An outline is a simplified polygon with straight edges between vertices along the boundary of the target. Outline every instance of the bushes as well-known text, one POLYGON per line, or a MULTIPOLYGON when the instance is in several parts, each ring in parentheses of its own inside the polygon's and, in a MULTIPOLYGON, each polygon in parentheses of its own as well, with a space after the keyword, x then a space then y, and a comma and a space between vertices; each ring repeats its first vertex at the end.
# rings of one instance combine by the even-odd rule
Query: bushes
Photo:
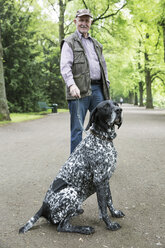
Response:
POLYGON ((10 112, 29 112, 38 110, 37 101, 45 101, 48 103, 57 103, 61 107, 66 107, 64 84, 61 79, 59 65, 60 52, 58 43, 53 42, 44 35, 44 39, 42 33, 38 31, 40 23, 38 11, 29 12, 28 7, 21 5, 22 3, 6 1, 0 14, 2 13, 2 21, 1 25, 2 33, 2 42, 4 50, 4 70, 6 91, 10 112))

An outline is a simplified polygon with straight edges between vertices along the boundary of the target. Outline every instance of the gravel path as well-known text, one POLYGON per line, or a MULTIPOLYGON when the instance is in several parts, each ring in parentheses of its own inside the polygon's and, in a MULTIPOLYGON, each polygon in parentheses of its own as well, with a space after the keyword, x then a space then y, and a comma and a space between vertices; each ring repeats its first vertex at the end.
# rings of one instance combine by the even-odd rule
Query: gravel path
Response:
POLYGON ((115 206, 123 211, 126 215, 124 219, 116 220, 121 224, 122 228, 116 232, 106 230, 104 223, 98 219, 98 210, 97 206, 96 195, 91 196, 83 205, 84 214, 73 219, 73 223, 77 224, 92 225, 95 229, 95 234, 88 236, 78 234, 58 233, 55 226, 47 223, 46 220, 41 218, 35 225, 32 230, 23 235, 18 235, 18 230, 40 207, 44 196, 50 184, 62 165, 66 160, 69 154, 69 113, 52 114, 37 120, 0 126, 0 227, 0 248, 72 248, 138 248, 146 248, 165 247, 165 133, 165 110, 146 110, 141 108, 124 105, 124 122, 121 128, 117 131, 118 135, 114 143, 118 152, 118 166, 111 180, 111 186, 114 203, 115 206))

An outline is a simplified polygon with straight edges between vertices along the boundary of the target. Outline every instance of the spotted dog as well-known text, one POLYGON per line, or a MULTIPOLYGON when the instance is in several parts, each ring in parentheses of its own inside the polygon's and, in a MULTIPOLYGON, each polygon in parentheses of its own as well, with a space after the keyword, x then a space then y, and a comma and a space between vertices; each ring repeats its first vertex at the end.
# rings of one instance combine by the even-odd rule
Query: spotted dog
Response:
POLYGON ((117 223, 111 221, 107 211, 108 208, 112 216, 119 218, 124 216, 123 212, 114 208, 109 184, 109 180, 116 167, 116 161, 117 153, 113 144, 113 140, 116 136, 115 125, 119 128, 122 123, 122 116, 121 118, 122 109, 115 103, 109 100, 105 100, 96 107, 91 114, 89 122, 86 129, 90 131, 85 138, 77 147, 60 170, 58 174, 48 189, 41 208, 19 231, 20 233, 24 233, 29 230, 40 217, 44 217, 53 224, 58 224, 57 230, 60 232, 74 232, 84 234, 90 234, 94 233, 94 228, 89 226, 76 226, 71 224, 70 220, 72 217, 83 213, 83 209, 81 207, 82 203, 90 196, 96 192, 100 216, 106 225, 107 229, 112 230, 118 230, 121 226, 117 223))

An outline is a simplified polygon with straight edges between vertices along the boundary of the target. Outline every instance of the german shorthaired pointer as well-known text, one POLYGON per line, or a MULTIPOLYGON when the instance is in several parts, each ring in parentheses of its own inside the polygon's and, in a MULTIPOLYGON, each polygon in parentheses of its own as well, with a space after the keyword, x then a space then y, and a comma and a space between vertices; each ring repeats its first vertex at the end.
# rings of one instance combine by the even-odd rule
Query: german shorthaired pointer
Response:
POLYGON ((47 192, 41 208, 19 231, 20 233, 24 233, 29 230, 40 217, 44 217, 53 224, 58 224, 57 230, 60 232, 74 232, 84 234, 90 234, 94 233, 94 228, 89 226, 75 226, 70 223, 71 216, 72 217, 83 213, 83 209, 81 209, 81 204, 90 196, 96 192, 100 216, 106 225, 107 229, 112 230, 118 230, 121 226, 117 223, 111 221, 107 212, 107 208, 108 208, 112 216, 119 218, 124 216, 123 212, 115 209, 113 205, 109 183, 109 180, 116 167, 116 161, 117 153, 113 144, 113 140, 116 136, 115 129, 115 124, 119 128, 122 123, 122 116, 121 118, 122 109, 117 104, 110 100, 106 100, 101 103, 95 108, 91 114, 89 122, 86 130, 90 129, 89 133, 81 143, 76 148, 62 167, 47 192))

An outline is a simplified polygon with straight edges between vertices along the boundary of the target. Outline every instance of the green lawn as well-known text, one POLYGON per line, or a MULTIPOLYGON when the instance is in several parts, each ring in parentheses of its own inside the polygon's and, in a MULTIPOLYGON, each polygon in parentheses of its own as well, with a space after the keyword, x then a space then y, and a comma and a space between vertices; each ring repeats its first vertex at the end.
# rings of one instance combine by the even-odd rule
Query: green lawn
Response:
MULTIPOLYGON (((31 120, 42 118, 46 115, 49 114, 51 114, 51 110, 47 110, 47 111, 38 112, 30 113, 11 113, 10 115, 11 121, 0 121, 0 125, 8 124, 9 123, 13 123, 26 121, 31 120)), ((58 109, 58 113, 65 112, 69 111, 66 109, 58 109)))

